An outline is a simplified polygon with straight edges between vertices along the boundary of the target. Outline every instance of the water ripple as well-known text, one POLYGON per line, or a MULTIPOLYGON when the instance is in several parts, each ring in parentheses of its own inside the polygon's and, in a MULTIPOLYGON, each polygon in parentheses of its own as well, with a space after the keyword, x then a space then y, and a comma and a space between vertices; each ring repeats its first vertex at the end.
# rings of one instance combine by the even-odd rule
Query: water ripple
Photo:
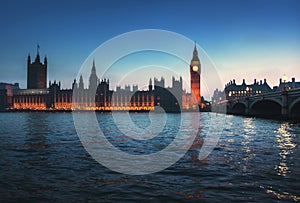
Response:
MULTIPOLYGON (((32 201, 43 202, 55 201, 62 202, 139 202, 143 201, 174 202, 201 202, 242 201, 253 202, 300 201, 299 185, 300 181, 300 152, 299 148, 300 136, 300 124, 245 117, 227 116, 225 126, 217 126, 223 128, 223 132, 218 144, 208 157, 203 160, 198 160, 198 154, 204 140, 210 133, 209 113, 201 114, 199 134, 192 146, 182 159, 170 167, 158 173, 141 176, 130 176, 113 172, 99 164, 86 152, 76 134, 71 113, 1 113, 0 136, 0 202, 32 201)), ((113 127, 112 121, 106 113, 97 115, 99 122, 104 122, 104 128, 111 143, 125 151, 135 153, 152 153, 163 148, 172 141, 177 126, 166 128, 160 136, 147 142, 133 140, 124 134, 120 134, 119 130, 113 127)), ((149 123, 149 118, 147 114, 132 114, 130 118, 141 127, 147 127, 149 123)), ((176 115, 170 113, 171 118, 176 120, 176 115)), ((184 132, 189 133, 191 129, 186 128, 184 132)), ((91 129, 87 128, 87 133, 92 133, 91 129)))

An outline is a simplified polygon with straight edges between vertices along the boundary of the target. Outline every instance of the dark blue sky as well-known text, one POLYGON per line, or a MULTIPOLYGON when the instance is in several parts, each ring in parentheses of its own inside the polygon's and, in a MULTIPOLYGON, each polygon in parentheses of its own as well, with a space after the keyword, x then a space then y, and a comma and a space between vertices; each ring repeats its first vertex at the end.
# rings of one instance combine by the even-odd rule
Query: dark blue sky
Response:
POLYGON ((0 6, 1 43, 0 58, 0 81, 7 82, 20 82, 22 87, 26 87, 26 59, 29 51, 33 57, 36 52, 36 43, 40 44, 42 56, 47 55, 49 63, 48 79, 52 80, 56 79, 62 81, 64 87, 70 87, 73 79, 76 75, 81 65, 91 52, 104 42, 120 34, 134 30, 151 28, 168 30, 176 32, 196 41, 204 49, 214 62, 224 83, 235 77, 239 83, 244 77, 250 84, 256 76, 259 79, 268 78, 271 85, 276 85, 279 78, 285 73, 290 77, 295 76, 299 81, 300 77, 300 1, 289 1, 263 0, 255 1, 238 0, 218 1, 214 0, 208 1, 124 1, 37 1, 1 1, 0 6))

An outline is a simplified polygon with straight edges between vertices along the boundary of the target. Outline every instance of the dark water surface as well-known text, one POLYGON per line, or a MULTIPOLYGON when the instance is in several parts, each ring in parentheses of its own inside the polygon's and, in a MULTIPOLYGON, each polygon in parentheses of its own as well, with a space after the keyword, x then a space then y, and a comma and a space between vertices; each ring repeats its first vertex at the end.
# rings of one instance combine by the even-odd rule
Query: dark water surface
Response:
MULTIPOLYGON (((197 159, 197 149, 190 150, 181 160, 170 167, 160 172, 148 175, 136 176, 127 175, 114 172, 97 163, 86 151, 82 145, 76 133, 71 113, 0 113, 0 202, 13 202, 17 201, 26 202, 123 202, 219 202, 240 201, 253 202, 289 202, 300 201, 300 124, 279 121, 233 116, 227 116, 224 125, 220 126, 223 131, 218 143, 210 155, 203 162, 197 159)), ((208 132, 207 127, 213 124, 208 121, 212 113, 202 113, 200 120, 200 137, 204 138, 208 132)), ((141 121, 136 125, 142 125, 147 122, 148 114, 131 114, 132 120, 141 121)), ((161 143, 150 145, 142 150, 158 151, 169 144, 161 143)), ((125 151, 130 152, 136 142, 120 142, 125 151)), ((97 114, 97 118, 105 124, 109 114, 97 114)), ((111 132, 110 136, 119 136, 118 131, 106 129, 111 132)), ((168 117, 176 119, 177 114, 169 114, 168 117)), ((172 127, 166 131, 172 136, 172 127)), ((174 131, 179 126, 174 122, 174 131)), ((140 150, 139 146, 134 150, 140 150)))

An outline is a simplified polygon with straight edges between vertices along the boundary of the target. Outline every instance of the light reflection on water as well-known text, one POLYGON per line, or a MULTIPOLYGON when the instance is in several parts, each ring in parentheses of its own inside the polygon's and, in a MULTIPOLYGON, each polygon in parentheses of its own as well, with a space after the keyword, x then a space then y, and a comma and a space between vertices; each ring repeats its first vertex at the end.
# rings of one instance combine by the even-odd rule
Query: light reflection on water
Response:
POLYGON ((244 163, 243 164, 243 172, 247 172, 248 161, 253 157, 256 155, 254 151, 253 153, 251 147, 251 143, 253 140, 253 136, 255 133, 255 127, 253 124, 253 118, 245 118, 244 121, 243 125, 244 133, 242 133, 242 137, 245 138, 241 141, 242 147, 243 145, 242 149, 244 153, 244 155, 242 159, 244 163))
MULTIPOLYGON (((226 117, 226 125, 222 126, 223 132, 218 144, 209 156, 202 161, 197 160, 197 156, 202 143, 209 133, 209 119, 212 114, 206 113, 201 114, 199 134, 192 147, 181 160, 167 169, 158 173, 142 176, 130 176, 113 172, 98 164, 83 148, 76 134, 73 123, 71 114, 65 113, 50 114, 20 113, 1 113, 0 118, 0 202, 17 201, 34 201, 45 202, 49 201, 82 202, 109 202, 113 201, 126 202, 156 201, 175 202, 184 202, 188 200, 194 202, 218 202, 223 201, 272 202, 281 200, 288 201, 300 201, 300 152, 299 148, 300 138, 300 124, 261 119, 230 116, 226 117)), ((129 142, 128 137, 120 136, 114 128, 107 128, 111 134, 120 137, 112 144, 128 147, 124 141, 129 142)), ((148 119, 147 114, 133 114, 132 117, 140 122, 148 119)), ((96 115, 103 122, 111 122, 104 113, 96 115)), ((153 143, 153 147, 160 148, 166 145, 160 139, 158 143, 153 143)), ((137 145, 136 150, 143 150, 148 149, 137 145)), ((167 132, 172 134, 172 127, 167 132)), ((220 127, 217 123, 215 127, 220 127)))
POLYGON ((292 156, 294 148, 297 146, 295 142, 293 140, 293 135, 289 132, 290 128, 291 128, 289 123, 286 122, 281 124, 277 131, 276 139, 278 143, 279 154, 280 158, 280 162, 278 165, 274 166, 278 173, 278 175, 285 176, 288 174, 286 173, 291 173, 287 160, 288 159, 292 156))

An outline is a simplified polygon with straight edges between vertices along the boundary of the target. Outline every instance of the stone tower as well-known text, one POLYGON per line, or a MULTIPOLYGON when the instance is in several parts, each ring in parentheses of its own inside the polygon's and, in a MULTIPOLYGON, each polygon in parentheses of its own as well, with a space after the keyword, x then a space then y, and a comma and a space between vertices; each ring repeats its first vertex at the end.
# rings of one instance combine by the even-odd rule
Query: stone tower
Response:
POLYGON ((31 59, 29 54, 28 56, 27 67, 27 89, 46 89, 47 75, 47 57, 44 58, 44 65, 40 60, 39 49, 39 45, 37 45, 37 54, 34 62, 31 63, 31 59))
POLYGON ((201 88, 200 84, 201 70, 201 65, 200 61, 198 57, 198 52, 196 46, 196 42, 195 45, 193 53, 193 57, 190 64, 190 73, 191 91, 192 95, 194 96, 198 105, 201 105, 201 88))

